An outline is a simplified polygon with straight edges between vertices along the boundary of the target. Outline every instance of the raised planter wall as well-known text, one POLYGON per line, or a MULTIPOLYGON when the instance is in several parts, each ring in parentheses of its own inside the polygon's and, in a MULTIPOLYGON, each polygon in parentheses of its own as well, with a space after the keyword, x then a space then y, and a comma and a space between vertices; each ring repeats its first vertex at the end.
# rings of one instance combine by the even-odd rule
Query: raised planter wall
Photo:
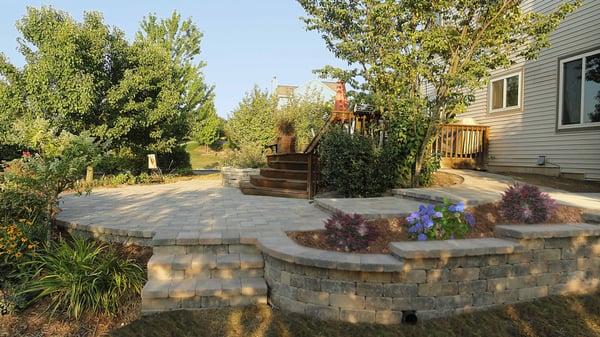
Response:
POLYGON ((276 307, 321 319, 355 322, 399 323, 404 319, 427 319, 486 309, 505 304, 528 301, 549 295, 573 293, 590 293, 598 290, 600 271, 600 226, 582 225, 499 226, 497 236, 506 238, 460 240, 429 242, 414 242, 392 243, 391 249, 402 265, 399 271, 388 271, 385 264, 378 270, 375 259, 362 268, 358 265, 347 264, 346 271, 343 265, 328 265, 319 259, 301 258, 290 258, 286 255, 271 254, 263 249, 265 256, 265 277, 270 289, 270 302, 276 307))
POLYGON ((228 187, 238 187, 242 181, 249 182, 251 175, 256 175, 260 174, 260 169, 252 168, 242 168, 224 167, 221 169, 222 177, 222 182, 223 186, 228 187))

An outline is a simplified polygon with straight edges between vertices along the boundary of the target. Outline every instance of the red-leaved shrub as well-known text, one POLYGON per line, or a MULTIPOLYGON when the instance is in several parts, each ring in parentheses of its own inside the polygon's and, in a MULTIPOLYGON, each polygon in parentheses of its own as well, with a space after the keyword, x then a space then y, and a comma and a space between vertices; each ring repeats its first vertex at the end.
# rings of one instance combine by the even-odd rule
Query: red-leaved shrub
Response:
POLYGON ((520 223, 544 223, 551 217, 556 209, 555 201, 546 193, 541 192, 538 187, 532 185, 515 183, 516 184, 509 186, 502 196, 501 205, 502 216, 508 221, 520 223))
POLYGON ((336 247, 345 251, 354 251, 366 248, 371 242, 375 240, 378 234, 376 227, 369 223, 365 218, 358 214, 350 215, 339 212, 337 212, 325 221, 325 232, 328 243, 336 247))

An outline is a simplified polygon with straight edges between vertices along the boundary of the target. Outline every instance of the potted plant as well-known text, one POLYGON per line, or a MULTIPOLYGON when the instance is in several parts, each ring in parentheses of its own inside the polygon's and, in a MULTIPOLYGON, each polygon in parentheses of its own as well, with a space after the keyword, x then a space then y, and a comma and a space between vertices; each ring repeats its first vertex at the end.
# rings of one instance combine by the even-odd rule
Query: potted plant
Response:
POLYGON ((278 134, 277 145, 277 153, 296 153, 296 144, 295 127, 293 121, 287 118, 281 118, 277 123, 277 130, 278 134))

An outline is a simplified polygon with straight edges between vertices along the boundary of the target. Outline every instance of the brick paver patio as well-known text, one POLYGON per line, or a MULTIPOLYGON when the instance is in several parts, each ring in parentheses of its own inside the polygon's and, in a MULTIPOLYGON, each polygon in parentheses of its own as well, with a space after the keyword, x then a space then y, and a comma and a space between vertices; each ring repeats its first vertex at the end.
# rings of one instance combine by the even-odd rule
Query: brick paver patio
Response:
POLYGON ((73 194, 64 196, 60 205, 62 211, 57 218, 63 221, 96 228, 121 230, 125 236, 129 232, 143 232, 216 231, 223 232, 227 231, 262 232, 276 230, 309 230, 323 228, 323 222, 328 214, 312 205, 306 200, 243 195, 237 188, 222 187, 220 181, 189 180, 168 184, 96 189, 91 194, 79 196, 73 194))

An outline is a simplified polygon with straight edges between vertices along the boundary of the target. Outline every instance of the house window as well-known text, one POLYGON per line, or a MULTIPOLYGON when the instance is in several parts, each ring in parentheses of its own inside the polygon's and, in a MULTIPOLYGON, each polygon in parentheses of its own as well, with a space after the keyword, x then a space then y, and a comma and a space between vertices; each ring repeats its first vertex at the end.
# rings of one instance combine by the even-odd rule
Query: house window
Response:
POLYGON ((522 86, 522 71, 512 73, 499 77, 492 78, 489 89, 489 111, 492 112, 520 109, 521 108, 522 86))
POLYGON ((560 61, 559 87, 559 102, 558 106, 559 114, 559 128, 565 129, 572 128, 594 126, 600 125, 600 49, 577 56, 564 59, 560 61))

